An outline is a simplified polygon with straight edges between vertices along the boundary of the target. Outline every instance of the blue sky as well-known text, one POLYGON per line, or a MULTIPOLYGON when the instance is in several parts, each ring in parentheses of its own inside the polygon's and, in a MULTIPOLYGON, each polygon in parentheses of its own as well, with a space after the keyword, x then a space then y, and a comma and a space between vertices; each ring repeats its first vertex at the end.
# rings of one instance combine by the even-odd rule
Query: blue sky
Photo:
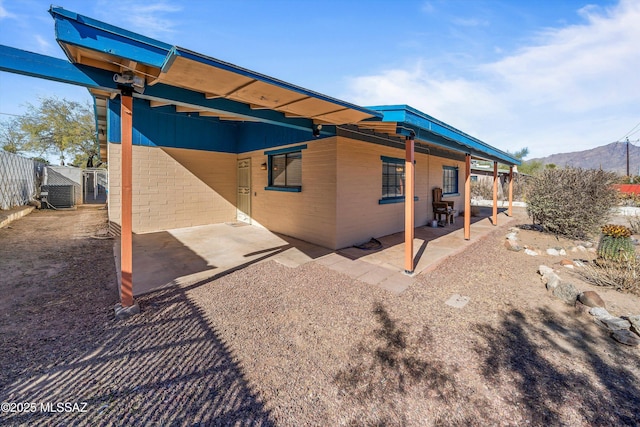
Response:
MULTIPOLYGON (((605 0, 589 1, 567 0, 433 0, 429 1, 335 0, 136 1, 58 1, 59 6, 178 46, 185 47, 326 94, 361 105, 408 104, 504 150, 514 151, 528 146, 531 158, 557 153, 583 150, 623 139, 640 121, 640 0, 605 0)), ((51 0, 0 0, 0 44, 58 57, 65 57, 54 39, 53 21, 47 12, 51 0)), ((23 113, 27 102, 36 103, 39 96, 55 96, 90 102, 87 90, 0 72, 0 119, 23 113)), ((628 137, 633 141, 640 139, 640 126, 628 137)))

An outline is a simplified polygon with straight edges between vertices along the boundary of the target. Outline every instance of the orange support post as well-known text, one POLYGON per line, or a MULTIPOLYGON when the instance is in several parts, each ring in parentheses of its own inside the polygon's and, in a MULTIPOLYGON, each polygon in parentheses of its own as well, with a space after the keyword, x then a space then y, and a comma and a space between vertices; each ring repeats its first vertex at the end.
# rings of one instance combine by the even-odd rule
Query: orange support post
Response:
POLYGON ((132 266, 132 119, 133 99, 130 93, 122 93, 121 96, 121 296, 121 305, 128 308, 134 304, 133 297, 132 266))
POLYGON ((464 211, 464 240, 470 240, 471 211, 471 155, 467 153, 465 161, 465 178, 464 211))
POLYGON ((508 213, 509 217, 513 217, 512 213, 513 193, 513 166, 510 166, 509 173, 509 198, 508 213))
POLYGON ((415 142, 413 135, 406 137, 405 170, 405 273, 410 274, 414 272, 414 257, 413 250, 415 215, 414 211, 415 179, 414 170, 415 142))
POLYGON ((497 198, 498 190, 498 163, 494 161, 493 178, 493 212, 492 221, 494 226, 497 225, 497 206, 498 196, 497 198))

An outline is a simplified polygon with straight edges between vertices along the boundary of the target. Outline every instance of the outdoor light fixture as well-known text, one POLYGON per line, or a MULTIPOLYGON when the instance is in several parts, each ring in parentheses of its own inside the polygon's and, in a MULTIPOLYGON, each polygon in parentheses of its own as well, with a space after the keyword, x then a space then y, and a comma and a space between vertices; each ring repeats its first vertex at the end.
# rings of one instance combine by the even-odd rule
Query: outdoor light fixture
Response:
POLYGON ((261 170, 267 170, 267 163, 262 163, 261 166, 261 170))
POLYGON ((131 71, 126 71, 121 74, 114 74, 113 78, 114 82, 121 84, 131 84, 134 91, 141 94, 144 92, 145 86, 145 79, 136 75, 131 71))
POLYGON ((322 125, 320 124, 314 124, 312 129, 313 131, 313 136, 315 137, 319 137, 320 135, 320 130, 322 129, 322 125))

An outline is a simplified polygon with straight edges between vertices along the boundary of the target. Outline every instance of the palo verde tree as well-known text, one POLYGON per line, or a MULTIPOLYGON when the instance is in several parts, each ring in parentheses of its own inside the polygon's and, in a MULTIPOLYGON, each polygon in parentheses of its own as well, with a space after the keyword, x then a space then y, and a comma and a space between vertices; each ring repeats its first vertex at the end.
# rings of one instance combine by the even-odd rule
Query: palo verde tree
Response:
POLYGON ((95 134, 95 124, 93 110, 88 105, 55 97, 40 98, 40 105, 36 106, 29 104, 25 115, 18 118, 20 129, 29 137, 23 148, 41 155, 47 154, 58 155, 61 165, 65 165, 65 160, 76 156, 76 162, 80 157, 84 162, 98 154, 99 147, 95 134))
POLYGON ((22 152, 27 140, 27 136, 21 129, 18 118, 9 118, 11 119, 4 120, 0 122, 0 147, 5 151, 16 154, 22 152))

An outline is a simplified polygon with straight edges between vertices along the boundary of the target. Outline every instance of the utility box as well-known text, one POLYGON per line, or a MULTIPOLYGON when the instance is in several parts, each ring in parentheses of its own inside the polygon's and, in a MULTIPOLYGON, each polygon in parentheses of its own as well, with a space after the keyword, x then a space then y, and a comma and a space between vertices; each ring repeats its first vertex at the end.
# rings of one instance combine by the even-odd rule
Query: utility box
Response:
POLYGON ((74 185, 43 185, 41 188, 41 194, 46 193, 46 202, 43 197, 43 203, 42 208, 47 208, 51 207, 56 208, 70 208, 75 206, 75 189, 74 185))

